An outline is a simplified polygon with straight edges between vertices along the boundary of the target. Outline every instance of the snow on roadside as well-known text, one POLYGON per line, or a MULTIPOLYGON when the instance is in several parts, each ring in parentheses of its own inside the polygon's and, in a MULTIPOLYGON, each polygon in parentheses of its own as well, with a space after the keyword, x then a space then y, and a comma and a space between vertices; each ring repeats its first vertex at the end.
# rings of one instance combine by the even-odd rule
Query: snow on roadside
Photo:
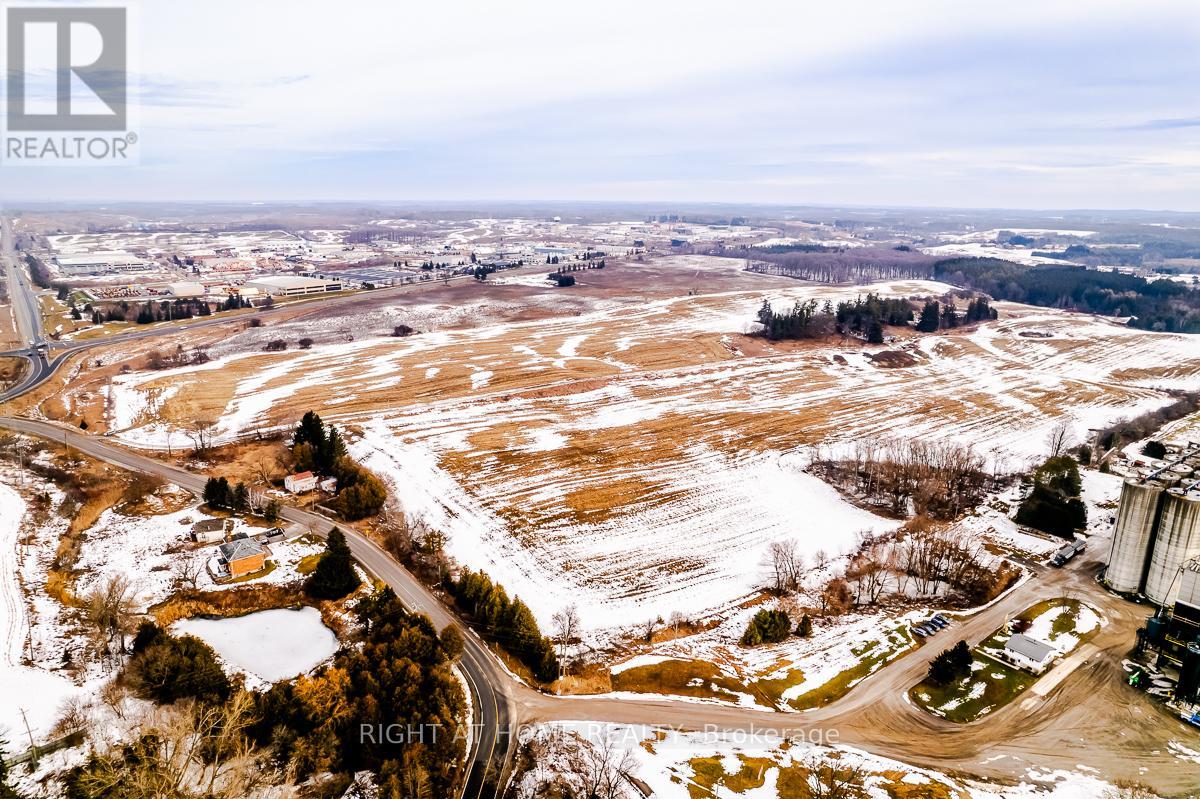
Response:
MULTIPOLYGON (((799 769, 835 758, 840 766, 859 766, 865 771, 864 786, 868 797, 889 797, 911 785, 939 786, 936 793, 980 799, 1096 799, 1112 786, 1089 773, 1059 771, 1028 771, 1017 785, 1000 785, 981 780, 951 776, 845 746, 832 746, 782 737, 766 729, 755 732, 682 732, 667 728, 582 721, 571 721, 534 725, 521 732, 539 758, 533 768, 518 776, 514 789, 518 799, 533 797, 538 787, 559 778, 569 784, 593 762, 588 753, 615 752, 614 762, 627 755, 631 776, 648 787, 656 799, 688 799, 696 795, 776 799, 785 789, 781 783, 785 773, 793 780, 799 769), (724 778, 746 788, 738 793, 722 786, 724 778)), ((620 783, 619 799, 640 799, 642 794, 628 781, 620 783)))

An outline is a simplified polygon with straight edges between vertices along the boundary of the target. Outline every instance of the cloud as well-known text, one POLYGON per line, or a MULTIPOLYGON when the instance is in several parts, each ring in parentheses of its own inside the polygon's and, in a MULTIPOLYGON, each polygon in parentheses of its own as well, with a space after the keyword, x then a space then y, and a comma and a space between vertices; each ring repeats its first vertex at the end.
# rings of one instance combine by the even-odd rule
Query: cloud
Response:
MULTIPOLYGON (((331 13, 325 2, 177 0, 142 6, 141 83, 143 168, 128 170, 115 185, 131 199, 387 199, 392 197, 642 199, 646 193, 691 200, 1044 206, 1051 196, 1068 207, 1094 204, 1196 207, 1194 167, 1185 154, 1196 151, 1194 88, 1200 80, 1200 25, 1189 3, 1163 2, 1140 6, 1097 0, 1084 13, 1073 2, 939 2, 804 4, 697 2, 686 7, 621 0, 601 6, 541 1, 515 5, 356 3, 353 13, 331 13)), ((14 169, 0 187, 4 198, 82 198, 113 190, 114 182, 14 169)))

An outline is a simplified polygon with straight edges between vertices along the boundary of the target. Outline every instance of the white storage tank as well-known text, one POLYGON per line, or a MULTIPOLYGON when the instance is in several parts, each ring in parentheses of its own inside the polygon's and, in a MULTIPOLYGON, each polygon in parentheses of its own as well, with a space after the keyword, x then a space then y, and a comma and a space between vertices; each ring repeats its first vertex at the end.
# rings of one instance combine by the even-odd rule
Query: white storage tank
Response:
POLYGON ((1155 480, 1128 479, 1123 485, 1117 520, 1115 524, 1105 580, 1113 590, 1124 593, 1137 593, 1141 591, 1152 544, 1161 498, 1164 492, 1164 485, 1155 480))
POLYGON ((1190 490, 1182 487, 1172 488, 1165 493, 1158 530, 1154 543, 1144 590, 1146 597, 1158 605, 1172 604, 1178 595, 1183 577, 1180 571, 1186 562, 1200 555, 1200 490, 1193 486, 1190 490))

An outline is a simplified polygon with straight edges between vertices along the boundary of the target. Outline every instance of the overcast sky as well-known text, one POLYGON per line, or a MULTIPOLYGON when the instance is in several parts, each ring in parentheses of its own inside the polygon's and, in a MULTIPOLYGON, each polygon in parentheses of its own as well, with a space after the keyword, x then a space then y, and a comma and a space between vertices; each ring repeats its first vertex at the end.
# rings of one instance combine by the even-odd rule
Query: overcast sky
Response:
POLYGON ((101 169, 0 168, 0 200, 662 200, 1041 208, 1165 208, 1200 211, 1200 5, 1195 1, 881 2, 613 2, 304 2, 296 0, 156 0, 140 3, 134 42, 139 47, 141 167, 101 169))

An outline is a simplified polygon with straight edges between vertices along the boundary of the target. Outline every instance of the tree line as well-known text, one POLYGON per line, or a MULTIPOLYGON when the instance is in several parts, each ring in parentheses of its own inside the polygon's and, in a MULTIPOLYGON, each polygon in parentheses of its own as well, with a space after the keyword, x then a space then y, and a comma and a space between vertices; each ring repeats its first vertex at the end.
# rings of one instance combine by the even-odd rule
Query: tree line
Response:
POLYGON ((447 579, 445 586, 461 609, 486 629, 487 633, 531 671, 540 682, 553 682, 559 675, 559 662, 551 641, 542 634, 532 613, 522 600, 515 598, 510 600, 504 588, 494 583, 487 574, 464 569, 458 577, 447 579))
POLYGON ((1073 265, 1028 267, 997 259, 958 258, 936 262, 933 271, 933 278, 983 292, 997 299, 1109 316, 1130 317, 1127 325, 1140 329, 1171 332, 1200 333, 1200 292, 1172 280, 1150 280, 1137 276, 1114 271, 1101 271, 1073 265))
POLYGON ((813 471, 838 489, 886 510, 895 516, 908 515, 911 506, 912 513, 940 520, 952 520, 966 510, 979 504, 996 479, 984 470, 985 460, 970 447, 950 441, 931 442, 918 439, 881 440, 865 439, 856 442, 848 457, 840 459, 817 458, 812 465, 813 471))
POLYGON ((952 301, 943 303, 931 298, 926 301, 917 320, 913 301, 903 298, 885 298, 873 293, 838 303, 836 308, 829 299, 822 304, 815 299, 797 301, 787 311, 777 312, 765 298, 756 316, 763 336, 773 341, 823 338, 833 332, 843 335, 856 335, 873 344, 884 344, 885 326, 907 326, 915 320, 918 332, 934 332, 998 318, 997 313, 983 297, 971 298, 964 314, 960 315, 952 301))
POLYGON ((1101 271, 1073 265, 1026 266, 1001 259, 964 257, 941 259, 908 251, 865 248, 856 251, 771 253, 747 252, 749 271, 831 283, 857 283, 891 279, 917 279, 938 280, 988 295, 995 299, 1111 316, 1130 317, 1128 325, 1141 329, 1171 332, 1200 333, 1200 291, 1173 280, 1153 280, 1115 271, 1101 271))

